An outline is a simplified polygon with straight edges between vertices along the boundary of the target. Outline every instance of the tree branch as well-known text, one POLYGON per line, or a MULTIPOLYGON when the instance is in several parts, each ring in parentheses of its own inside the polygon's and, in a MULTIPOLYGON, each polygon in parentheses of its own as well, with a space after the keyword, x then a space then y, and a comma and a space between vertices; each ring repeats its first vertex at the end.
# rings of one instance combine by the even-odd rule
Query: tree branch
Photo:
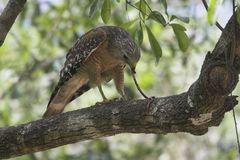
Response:
POLYGON ((149 133, 162 134, 180 132, 187 132, 196 135, 201 135, 206 133, 211 126, 218 126, 222 120, 226 112, 232 110, 237 104, 236 96, 229 96, 238 83, 238 75, 240 71, 240 29, 238 23, 234 23, 235 18, 231 18, 225 28, 221 36, 212 53, 207 53, 200 75, 197 81, 192 84, 187 92, 177 95, 155 99, 151 104, 151 108, 147 108, 147 100, 120 101, 98 106, 94 106, 54 116, 48 119, 43 119, 24 124, 17 126, 6 127, 0 129, 0 158, 7 158, 49 149, 59 146, 80 141, 109 136, 121 133, 149 133), (236 45, 235 51, 234 62, 233 66, 228 64, 227 58, 231 52, 232 37, 236 37, 235 41, 236 45), (232 31, 235 24, 235 33, 232 31), (234 34, 237 36, 232 36, 234 34))
POLYGON ((9 0, 8 4, 7 5, 4 9, 0 16, 0 48, 4 42, 5 39, 14 22, 18 15, 22 10, 26 2, 26 0, 9 0))

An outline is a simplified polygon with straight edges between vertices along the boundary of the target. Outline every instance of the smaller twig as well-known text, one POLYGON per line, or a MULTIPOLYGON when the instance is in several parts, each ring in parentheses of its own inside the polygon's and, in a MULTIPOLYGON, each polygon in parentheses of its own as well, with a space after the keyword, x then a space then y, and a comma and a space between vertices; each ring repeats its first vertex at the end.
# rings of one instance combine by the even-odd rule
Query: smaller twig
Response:
POLYGON ((127 16, 127 19, 130 20, 130 18, 128 12, 128 0, 126 0, 125 3, 125 8, 127 16))
POLYGON ((127 11, 128 0, 124 1, 126 2, 125 5, 125 10, 127 11))
MULTIPOLYGON (((235 55, 236 43, 236 36, 235 34, 231 35, 233 36, 233 38, 231 46, 230 60, 230 64, 232 67, 234 60, 235 55)), ((239 139, 238 130, 237 124, 235 111, 233 107, 233 116, 235 129, 237 142, 238 152, 238 156, 239 160, 240 160, 240 143, 239 139)), ((232 22, 234 23, 233 26, 233 33, 237 32, 236 31, 236 21, 235 6, 235 0, 232 0, 232 9, 234 21, 232 22)))
POLYGON ((237 140, 237 144, 238 146, 237 145, 238 149, 238 156, 240 160, 240 145, 238 131, 237 124, 235 112, 234 107, 233 109, 233 113, 232 111, 233 115, 234 123, 236 135, 237 140))
POLYGON ((144 98, 148 99, 149 97, 145 95, 143 91, 141 89, 138 84, 134 73, 132 72, 131 71, 133 79, 136 86, 138 90, 144 98))
POLYGON ((148 14, 143 11, 139 8, 138 9, 135 5, 131 4, 131 2, 127 0, 126 1, 126 3, 130 6, 136 9, 147 16, 150 16, 148 14))

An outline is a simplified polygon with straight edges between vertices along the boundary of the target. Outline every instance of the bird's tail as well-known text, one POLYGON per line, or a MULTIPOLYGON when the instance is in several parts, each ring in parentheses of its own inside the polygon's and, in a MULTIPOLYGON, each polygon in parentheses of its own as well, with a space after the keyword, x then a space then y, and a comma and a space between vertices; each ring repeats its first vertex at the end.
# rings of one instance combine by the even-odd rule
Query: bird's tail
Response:
POLYGON ((47 106, 47 110, 45 112, 42 117, 45 118, 50 117, 52 115, 59 113, 59 111, 56 111, 58 110, 54 108, 56 107, 51 107, 51 103, 54 98, 57 94, 59 90, 59 89, 58 85, 57 87, 55 87, 54 91, 52 93, 49 101, 47 106))
POLYGON ((80 96, 84 93, 91 89, 90 84, 88 83, 84 85, 79 88, 74 94, 71 98, 69 102, 68 103, 72 102, 74 100, 80 96))
POLYGON ((48 104, 47 109, 43 115, 43 118, 45 118, 61 113, 64 109, 66 105, 81 95, 87 91, 91 88, 89 84, 88 83, 83 85, 78 89, 75 89, 67 87, 59 87, 57 86, 51 96, 50 100, 48 104))

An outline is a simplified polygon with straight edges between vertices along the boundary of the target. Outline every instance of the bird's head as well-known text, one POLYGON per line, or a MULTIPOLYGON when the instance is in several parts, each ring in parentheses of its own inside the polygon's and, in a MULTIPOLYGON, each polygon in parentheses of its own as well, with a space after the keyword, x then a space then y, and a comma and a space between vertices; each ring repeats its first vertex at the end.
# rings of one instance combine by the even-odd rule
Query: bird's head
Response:
POLYGON ((121 49, 121 60, 125 63, 130 67, 132 72, 135 73, 135 68, 140 58, 140 50, 138 46, 132 41, 127 40, 127 43, 124 43, 121 49))

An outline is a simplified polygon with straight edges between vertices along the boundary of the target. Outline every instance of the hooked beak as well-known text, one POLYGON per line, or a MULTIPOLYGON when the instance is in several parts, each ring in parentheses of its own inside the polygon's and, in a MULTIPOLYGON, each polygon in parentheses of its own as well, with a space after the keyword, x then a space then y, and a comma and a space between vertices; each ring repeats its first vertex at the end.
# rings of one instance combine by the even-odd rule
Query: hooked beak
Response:
POLYGON ((130 63, 129 65, 133 74, 137 73, 136 72, 135 70, 137 62, 132 62, 134 63, 130 63))

